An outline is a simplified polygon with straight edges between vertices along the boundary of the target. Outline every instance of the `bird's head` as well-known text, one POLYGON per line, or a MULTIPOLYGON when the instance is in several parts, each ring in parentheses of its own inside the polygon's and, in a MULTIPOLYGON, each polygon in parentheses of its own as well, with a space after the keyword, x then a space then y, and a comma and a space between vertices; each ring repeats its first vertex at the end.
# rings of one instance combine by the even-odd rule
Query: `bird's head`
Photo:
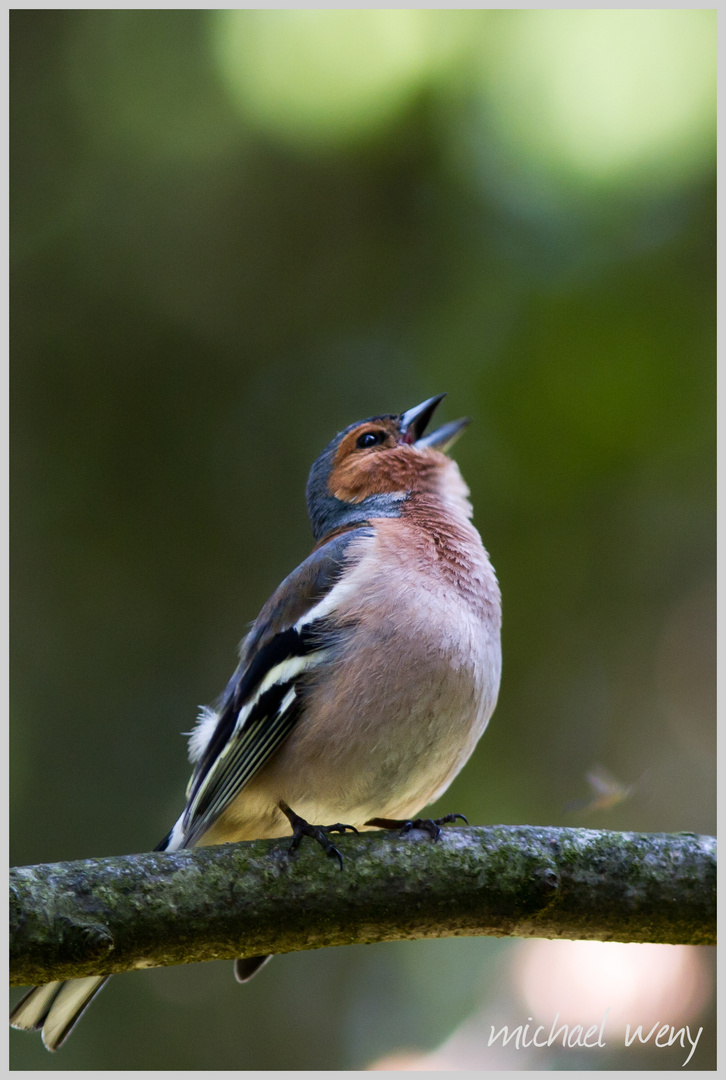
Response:
POLYGON ((446 454, 470 420, 466 418, 445 424, 426 436, 425 430, 436 408, 445 395, 440 394, 403 413, 374 417, 352 424, 333 439, 312 466, 307 485, 307 505, 315 536, 319 540, 334 530, 375 518, 400 516, 405 501, 415 492, 440 493, 443 477, 453 469, 458 479, 458 471, 446 454))

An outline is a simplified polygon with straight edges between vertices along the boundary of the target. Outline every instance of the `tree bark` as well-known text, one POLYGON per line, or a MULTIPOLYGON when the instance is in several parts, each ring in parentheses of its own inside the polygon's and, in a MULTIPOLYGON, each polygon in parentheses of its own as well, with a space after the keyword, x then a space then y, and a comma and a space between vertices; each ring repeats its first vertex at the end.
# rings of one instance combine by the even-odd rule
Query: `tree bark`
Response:
POLYGON ((288 855, 289 840, 259 841, 168 853, 155 853, 16 868, 10 871, 11 985, 159 966, 385 940, 471 935, 482 935, 697 944, 715 944, 716 839, 692 834, 634 834, 576 829, 502 826, 484 828, 447 828, 435 844, 426 833, 392 834, 374 832, 335 839, 345 859, 344 871, 310 839, 293 855, 288 855))

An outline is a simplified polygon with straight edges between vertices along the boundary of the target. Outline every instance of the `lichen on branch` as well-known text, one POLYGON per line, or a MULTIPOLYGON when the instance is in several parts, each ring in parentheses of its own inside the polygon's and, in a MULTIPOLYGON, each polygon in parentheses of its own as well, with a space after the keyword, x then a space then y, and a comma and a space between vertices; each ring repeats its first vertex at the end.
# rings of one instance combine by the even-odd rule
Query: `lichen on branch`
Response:
POLYGON ((335 838, 345 860, 344 872, 311 841, 289 856, 285 839, 14 868, 10 873, 11 985, 159 966, 377 941, 468 935, 482 935, 700 944, 715 944, 716 839, 692 834, 643 834, 555 828, 497 826, 484 828, 447 828, 437 844, 421 831, 400 835, 378 832, 335 838))

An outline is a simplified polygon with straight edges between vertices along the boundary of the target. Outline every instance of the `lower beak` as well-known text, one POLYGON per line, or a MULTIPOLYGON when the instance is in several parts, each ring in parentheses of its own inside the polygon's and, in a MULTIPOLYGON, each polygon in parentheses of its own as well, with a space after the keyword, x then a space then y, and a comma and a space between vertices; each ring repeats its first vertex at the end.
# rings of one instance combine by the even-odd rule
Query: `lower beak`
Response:
POLYGON ((466 426, 471 422, 471 418, 466 417, 446 424, 436 430, 428 435, 416 441, 417 447, 432 447, 443 452, 447 451, 456 441, 466 426))
POLYGON ((400 422, 400 428, 403 441, 414 444, 419 447, 431 447, 439 450, 445 451, 451 447, 465 427, 470 423, 470 418, 464 418, 444 425, 425 437, 424 432, 436 408, 446 395, 442 394, 431 398, 402 414, 400 422))

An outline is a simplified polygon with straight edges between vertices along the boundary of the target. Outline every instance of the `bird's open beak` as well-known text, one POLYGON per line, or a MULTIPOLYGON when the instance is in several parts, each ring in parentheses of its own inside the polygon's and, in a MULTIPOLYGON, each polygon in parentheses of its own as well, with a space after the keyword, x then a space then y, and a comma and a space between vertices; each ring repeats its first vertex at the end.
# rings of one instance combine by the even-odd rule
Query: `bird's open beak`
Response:
POLYGON ((451 447, 463 430, 470 422, 470 418, 463 418, 446 424, 424 437, 424 432, 436 408, 446 395, 442 394, 431 398, 402 414, 400 424, 400 428, 403 441, 414 444, 419 447, 431 447, 444 452, 451 447))

